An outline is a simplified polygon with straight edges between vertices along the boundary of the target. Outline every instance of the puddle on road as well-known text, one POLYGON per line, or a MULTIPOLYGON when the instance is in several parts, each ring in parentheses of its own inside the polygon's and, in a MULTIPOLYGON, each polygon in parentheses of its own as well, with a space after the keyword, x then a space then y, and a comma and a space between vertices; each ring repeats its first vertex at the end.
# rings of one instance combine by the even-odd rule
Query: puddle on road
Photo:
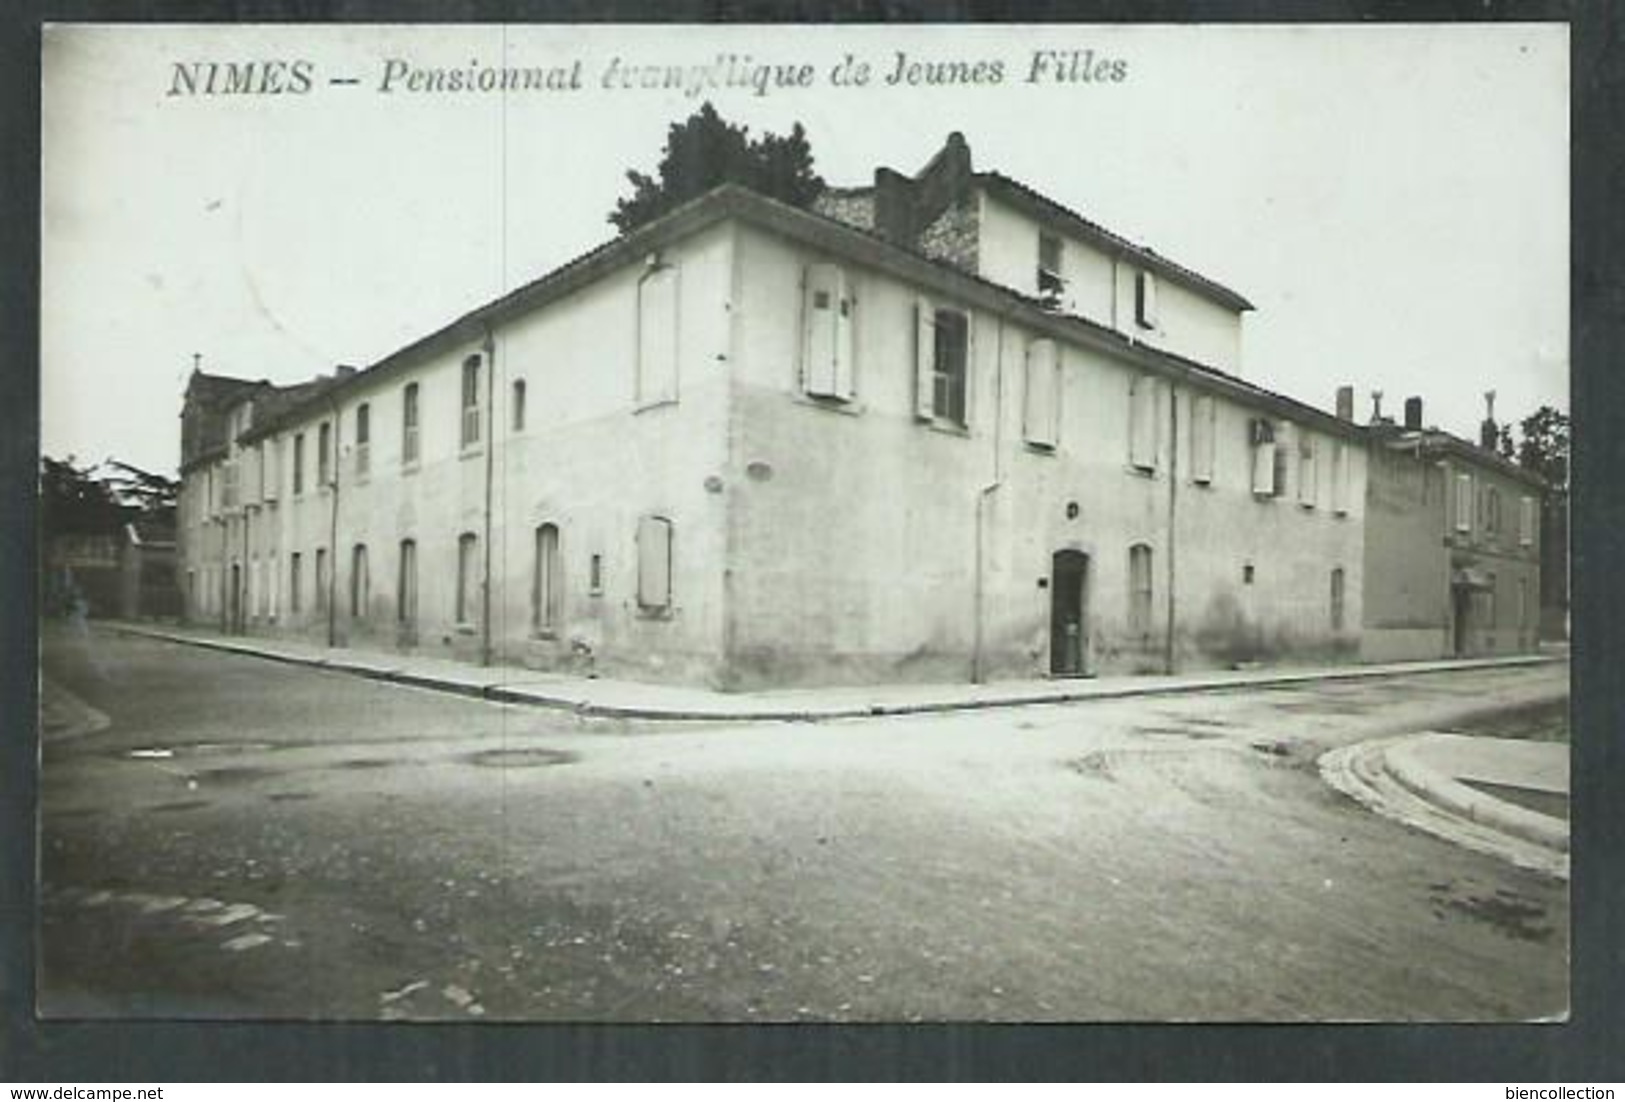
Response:
POLYGON ((273 770, 256 767, 228 766, 200 771, 194 775, 194 779, 201 783, 226 784, 246 783, 277 775, 273 770))
POLYGON ((541 748, 524 748, 520 749, 503 749, 482 751, 463 756, 457 760, 477 766, 499 768, 520 768, 549 766, 569 764, 579 760, 579 755, 570 752, 541 748))
POLYGON ((1488 923, 1507 936, 1526 941, 1543 942, 1550 940, 1554 932, 1553 926, 1546 922, 1547 912, 1544 906, 1533 902, 1516 892, 1502 888, 1489 895, 1457 894, 1434 892, 1433 901, 1478 920, 1488 923))
POLYGON ((341 761, 334 764, 331 768, 346 770, 365 770, 386 768, 400 763, 391 759, 371 758, 359 758, 341 761))
POLYGON ((300 801, 314 798, 314 793, 307 791, 286 791, 269 793, 267 798, 274 802, 300 801))
POLYGON ((151 806, 147 810, 157 813, 177 813, 200 809, 209 806, 209 802, 205 800, 184 800, 170 802, 151 806))
POLYGON ((1206 740, 1219 738, 1223 736, 1216 731, 1173 726, 1138 726, 1133 729, 1132 733, 1136 735, 1170 737, 1176 737, 1195 740, 1206 740))

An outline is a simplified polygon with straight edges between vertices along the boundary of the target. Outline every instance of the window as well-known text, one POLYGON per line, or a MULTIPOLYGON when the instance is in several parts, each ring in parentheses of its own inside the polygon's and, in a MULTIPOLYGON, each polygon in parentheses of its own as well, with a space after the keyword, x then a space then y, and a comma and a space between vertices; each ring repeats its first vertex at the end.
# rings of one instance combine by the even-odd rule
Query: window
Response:
POLYGON ((1062 259, 1063 243, 1059 236, 1042 232, 1039 237, 1036 286, 1039 297, 1051 300, 1058 299, 1064 289, 1064 281, 1062 275, 1062 259))
POLYGON ((401 540, 399 552, 397 593, 397 620, 405 626, 415 623, 417 616, 417 551, 415 541, 411 539, 401 540))
POLYGON ((560 623, 563 588, 561 574, 558 527, 550 522, 536 528, 532 588, 532 629, 539 634, 552 634, 560 623))
POLYGON ((1157 462, 1157 379, 1148 375, 1141 375, 1132 382, 1130 395, 1129 460, 1133 467, 1148 472, 1155 470, 1157 462))
POLYGON ((969 322, 967 315, 957 310, 936 308, 922 301, 917 307, 916 376, 916 415, 923 420, 940 420, 962 427, 967 424, 967 397, 969 322))
POLYGON ((1489 630, 1494 631, 1497 625, 1497 579, 1495 573, 1489 573, 1486 578, 1486 589, 1484 593, 1484 623, 1489 630))
POLYGON ((1244 564, 1243 569, 1243 585, 1254 585, 1255 575, 1255 565, 1249 562, 1244 564))
POLYGON ((1028 443, 1045 448, 1052 448, 1057 444, 1059 411, 1059 358, 1055 341, 1043 339, 1032 342, 1027 349, 1024 414, 1024 436, 1028 443))
POLYGON ((1214 470, 1216 403, 1211 395, 1198 395, 1193 398, 1191 409, 1191 446, 1190 466, 1192 481, 1202 485, 1211 484, 1214 470))
POLYGON ((595 553, 589 559, 589 578, 588 589, 589 595, 598 596, 603 593, 602 554, 595 553))
POLYGON ((1500 533, 1500 494, 1498 488, 1492 486, 1485 489, 1485 504, 1484 529, 1486 533, 1500 533))
POLYGON ((1519 541, 1521 546, 1529 547, 1534 543, 1536 526, 1536 500, 1528 495, 1520 498, 1519 541))
POLYGON ((478 539, 473 533, 464 533, 458 539, 458 551, 457 584, 455 594, 455 622, 461 625, 473 624, 476 612, 479 572, 477 559, 478 539))
POLYGON ((854 396, 854 301, 848 287, 845 272, 838 265, 821 263, 807 266, 804 277, 803 389, 809 395, 848 401, 854 396))
POLYGON ((480 408, 480 385, 482 357, 477 354, 467 357, 463 364, 461 379, 461 416, 460 443, 464 449, 478 444, 481 437, 480 408))
POLYGON ((407 385, 403 392, 402 439, 402 464, 411 464, 417 462, 419 458, 420 423, 419 408, 419 384, 414 382, 407 385))
POLYGON ((1130 576, 1128 625, 1130 634, 1143 638, 1151 634, 1153 589, 1152 574, 1152 549, 1147 545, 1142 543, 1131 546, 1129 553, 1129 572, 1130 576))
POLYGON ((660 265, 648 271, 639 282, 636 345, 635 403, 640 408, 676 401, 678 387, 678 316, 677 303, 678 283, 677 268, 660 265))
POLYGON ((296 614, 302 611, 302 556, 300 552, 292 552, 290 558, 289 599, 291 612, 296 614))
POLYGON ((521 432, 525 429, 526 405, 526 381, 521 379, 513 382, 511 390, 511 402, 512 432, 521 432))
POLYGON ((328 590, 329 586, 328 571, 329 567, 326 548, 318 548, 315 553, 315 583, 316 589, 314 602, 316 611, 321 612, 326 610, 328 606, 328 590))
POLYGON ((366 402, 357 407, 355 417, 355 469, 358 480, 366 478, 369 470, 370 454, 370 406, 366 402))
POLYGON ((299 433, 294 436, 293 449, 293 460, 292 491, 294 495, 303 494, 304 484, 305 438, 303 433, 299 433))
POLYGON ((1519 577, 1517 585, 1518 611, 1518 622, 1520 630, 1528 630, 1529 624, 1528 577, 1519 577))
POLYGON ((1344 631, 1345 605, 1345 576, 1343 568, 1339 567, 1333 569, 1330 576, 1330 615, 1331 629, 1335 632, 1344 631))
POLYGON ((370 597, 370 583, 366 545, 358 544, 353 547, 352 555, 350 597, 350 617, 357 619, 366 619, 370 597))
POLYGON ((1457 473, 1456 481, 1455 530, 1463 533, 1470 532, 1472 527, 1472 514, 1474 501, 1472 476, 1467 473, 1457 473))
POLYGON ((1142 271, 1136 274, 1135 295, 1136 323, 1141 328, 1153 331, 1157 326, 1157 290, 1155 278, 1151 273, 1142 271))
POLYGON ((651 516, 640 519, 637 534, 638 572, 638 604, 646 611, 661 611, 669 609, 671 601, 672 523, 664 518, 651 516))
POLYGON ((319 426, 318 435, 318 470, 317 481, 319 487, 325 488, 330 485, 332 438, 331 423, 324 422, 319 426))
POLYGON ((1337 515, 1345 515, 1348 511, 1348 458, 1346 441, 1334 441, 1332 459, 1332 508, 1337 515))
POLYGON ((1318 478, 1316 441, 1305 431, 1300 431, 1298 446, 1299 465, 1298 470, 1298 499, 1300 504, 1309 508, 1315 507, 1318 500, 1318 478))

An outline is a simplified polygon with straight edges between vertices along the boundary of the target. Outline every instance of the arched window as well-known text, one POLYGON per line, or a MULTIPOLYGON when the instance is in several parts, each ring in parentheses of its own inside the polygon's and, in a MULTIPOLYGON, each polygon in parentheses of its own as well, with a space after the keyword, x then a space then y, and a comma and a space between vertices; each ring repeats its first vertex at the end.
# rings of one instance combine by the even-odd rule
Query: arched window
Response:
POLYGON ((1152 569, 1153 559, 1151 546, 1143 543, 1132 545, 1129 551, 1129 630, 1132 635, 1144 637, 1151 635, 1153 591, 1152 569))
POLYGON ((546 522, 535 530, 532 600, 532 628, 538 634, 549 635, 556 631, 561 620, 563 590, 558 526, 546 522))
POLYGON ((417 616, 417 552, 415 540, 410 539, 401 540, 399 552, 397 597, 397 620, 405 626, 415 623, 417 616))
POLYGON ((363 544, 355 544, 352 553, 350 599, 350 617, 358 619, 365 619, 370 596, 370 581, 368 567, 367 547, 363 544))
POLYGON ((478 539, 473 533, 464 533, 458 539, 458 566, 455 611, 455 622, 465 625, 474 623, 478 608, 478 587, 480 574, 478 560, 478 539))

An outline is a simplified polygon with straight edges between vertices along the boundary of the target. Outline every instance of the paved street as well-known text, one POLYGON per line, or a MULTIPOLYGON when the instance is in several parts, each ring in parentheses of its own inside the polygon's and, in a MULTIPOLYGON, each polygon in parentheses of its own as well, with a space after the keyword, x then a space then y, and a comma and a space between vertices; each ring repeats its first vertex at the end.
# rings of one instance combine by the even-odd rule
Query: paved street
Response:
POLYGON ((46 633, 45 677, 72 696, 46 695, 41 1006, 45 1014, 210 1017, 640 1020, 1518 1019, 1562 1014, 1567 1006, 1568 887, 1376 816, 1323 784, 1313 763, 1323 750, 1566 696, 1567 667, 1547 665, 1274 689, 827 722, 698 725, 580 719, 137 638, 46 633))

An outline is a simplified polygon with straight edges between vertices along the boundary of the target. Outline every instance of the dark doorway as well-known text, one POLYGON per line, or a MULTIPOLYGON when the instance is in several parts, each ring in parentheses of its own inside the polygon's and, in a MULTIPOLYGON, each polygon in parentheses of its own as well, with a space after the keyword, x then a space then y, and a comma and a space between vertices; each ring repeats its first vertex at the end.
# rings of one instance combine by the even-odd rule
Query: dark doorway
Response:
POLYGON ((1088 669, 1086 604, 1088 587, 1088 556, 1076 550, 1063 550, 1055 553, 1052 560, 1051 591, 1052 602, 1051 621, 1050 673, 1055 676, 1084 676, 1088 669))
POLYGON ((1473 591, 1468 585, 1458 584, 1452 587, 1452 605, 1453 609, 1452 628, 1453 633, 1452 652, 1457 657, 1467 657, 1470 637, 1469 630, 1473 591))
POLYGON ((241 565, 235 563, 231 566, 230 579, 229 602, 229 632, 234 633, 241 633, 243 629, 242 570, 241 565))

